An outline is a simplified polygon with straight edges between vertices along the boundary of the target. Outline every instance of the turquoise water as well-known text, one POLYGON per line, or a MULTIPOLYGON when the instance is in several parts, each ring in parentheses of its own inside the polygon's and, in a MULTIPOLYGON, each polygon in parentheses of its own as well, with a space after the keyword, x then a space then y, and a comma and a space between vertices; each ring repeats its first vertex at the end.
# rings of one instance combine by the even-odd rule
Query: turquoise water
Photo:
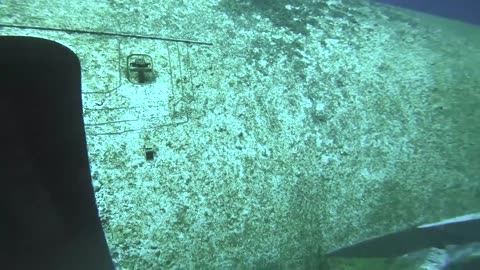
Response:
POLYGON ((480 33, 478 26, 362 1, 240 1, 226 0, 180 1, 93 1, 74 2, 42 1, 0 1, 0 34, 37 36, 57 41, 71 48, 81 59, 84 113, 92 174, 100 216, 117 269, 366 269, 398 267, 387 260, 326 260, 324 253, 373 237, 402 230, 412 226, 479 211, 480 199, 479 171, 480 153, 479 93, 480 33), (131 63, 141 64, 151 64, 152 70, 130 71, 131 63))
POLYGON ((417 1, 399 0, 378 0, 377 2, 388 4, 429 14, 443 17, 468 23, 479 25, 480 23, 480 19, 476 13, 476 12, 480 7, 478 1, 472 0, 461 0, 453 2, 448 0, 421 0, 417 1))

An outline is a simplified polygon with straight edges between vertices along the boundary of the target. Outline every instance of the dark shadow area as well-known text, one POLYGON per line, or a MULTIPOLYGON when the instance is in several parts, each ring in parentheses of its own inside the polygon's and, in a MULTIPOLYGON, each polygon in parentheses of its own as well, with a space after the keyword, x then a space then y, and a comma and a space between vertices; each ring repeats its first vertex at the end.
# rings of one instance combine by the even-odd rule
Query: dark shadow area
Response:
POLYGON ((16 269, 83 270, 87 269, 112 270, 113 266, 99 218, 91 182, 82 111, 80 63, 75 54, 67 48, 55 42, 36 38, 2 36, 0 40, 0 82, 1 86, 0 109, 0 119, 2 123, 0 161, 0 217, 0 269, 16 269))
POLYGON ((417 11, 461 21, 468 23, 480 25, 480 18, 479 14, 480 6, 480 1, 474 0, 458 0, 454 1, 448 0, 417 0, 413 1, 409 0, 375 0, 378 2, 401 7, 417 11))

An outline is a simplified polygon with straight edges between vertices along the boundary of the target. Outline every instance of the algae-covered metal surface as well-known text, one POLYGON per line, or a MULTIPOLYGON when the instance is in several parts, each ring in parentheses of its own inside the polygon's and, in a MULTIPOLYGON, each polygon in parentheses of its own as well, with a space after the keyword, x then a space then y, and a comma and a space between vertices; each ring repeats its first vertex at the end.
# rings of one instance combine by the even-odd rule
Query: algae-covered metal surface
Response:
POLYGON ((480 47, 478 27, 443 21, 439 23, 401 10, 362 1, 244 1, 222 0, 174 1, 127 0, 75 1, 6 1, 0 2, 0 34, 36 36, 54 40, 71 48, 79 57, 82 65, 83 103, 92 175, 99 210, 112 255, 119 269, 327 269, 327 264, 321 254, 367 238, 450 217, 480 211, 480 47), (127 77, 127 57, 132 54, 148 54, 153 60, 156 80, 143 84, 132 84, 127 77))

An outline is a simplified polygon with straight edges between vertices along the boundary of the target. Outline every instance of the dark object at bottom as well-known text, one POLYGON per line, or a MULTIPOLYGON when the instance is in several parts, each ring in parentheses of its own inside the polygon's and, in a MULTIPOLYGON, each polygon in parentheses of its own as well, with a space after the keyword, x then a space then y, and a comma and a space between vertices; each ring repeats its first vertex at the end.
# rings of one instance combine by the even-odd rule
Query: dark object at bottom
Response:
POLYGON ((113 266, 105 238, 98 215, 90 175, 82 112, 80 66, 79 61, 75 54, 67 48, 55 42, 37 38, 0 36, 0 122, 2 126, 0 139, 0 269, 97 270, 112 270, 113 266))
POLYGON ((328 253, 329 256, 366 258, 385 257, 395 257, 419 250, 430 248, 437 248, 444 249, 451 245, 463 245, 475 242, 480 242, 480 216, 475 215, 467 218, 447 220, 447 221, 434 224, 429 224, 416 227, 402 231, 366 240, 356 244, 338 249, 328 253))

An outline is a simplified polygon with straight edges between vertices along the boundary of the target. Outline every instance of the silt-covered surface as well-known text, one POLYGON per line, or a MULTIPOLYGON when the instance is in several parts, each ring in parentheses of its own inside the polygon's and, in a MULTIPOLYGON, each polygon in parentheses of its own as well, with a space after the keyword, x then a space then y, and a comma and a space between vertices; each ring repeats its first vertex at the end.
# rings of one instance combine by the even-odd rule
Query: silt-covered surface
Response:
MULTIPOLYGON (((73 49, 82 61, 84 114, 92 173, 99 210, 113 257, 120 269, 311 269, 320 266, 323 253, 372 237, 423 223, 476 211, 480 205, 479 166, 480 140, 479 80, 480 43, 445 26, 430 23, 402 11, 360 1, 161 1, 111 1, 75 3, 60 1, 2 1, 0 23, 140 34, 208 41, 212 46, 153 40, 2 27, 0 34, 31 35, 55 40, 73 49), (134 53, 146 53, 155 60, 156 82, 144 85, 131 84, 126 77, 126 57, 134 53), (145 148, 155 151, 154 160, 146 160, 145 148)), ((471 34, 479 30, 459 27, 471 34)))

